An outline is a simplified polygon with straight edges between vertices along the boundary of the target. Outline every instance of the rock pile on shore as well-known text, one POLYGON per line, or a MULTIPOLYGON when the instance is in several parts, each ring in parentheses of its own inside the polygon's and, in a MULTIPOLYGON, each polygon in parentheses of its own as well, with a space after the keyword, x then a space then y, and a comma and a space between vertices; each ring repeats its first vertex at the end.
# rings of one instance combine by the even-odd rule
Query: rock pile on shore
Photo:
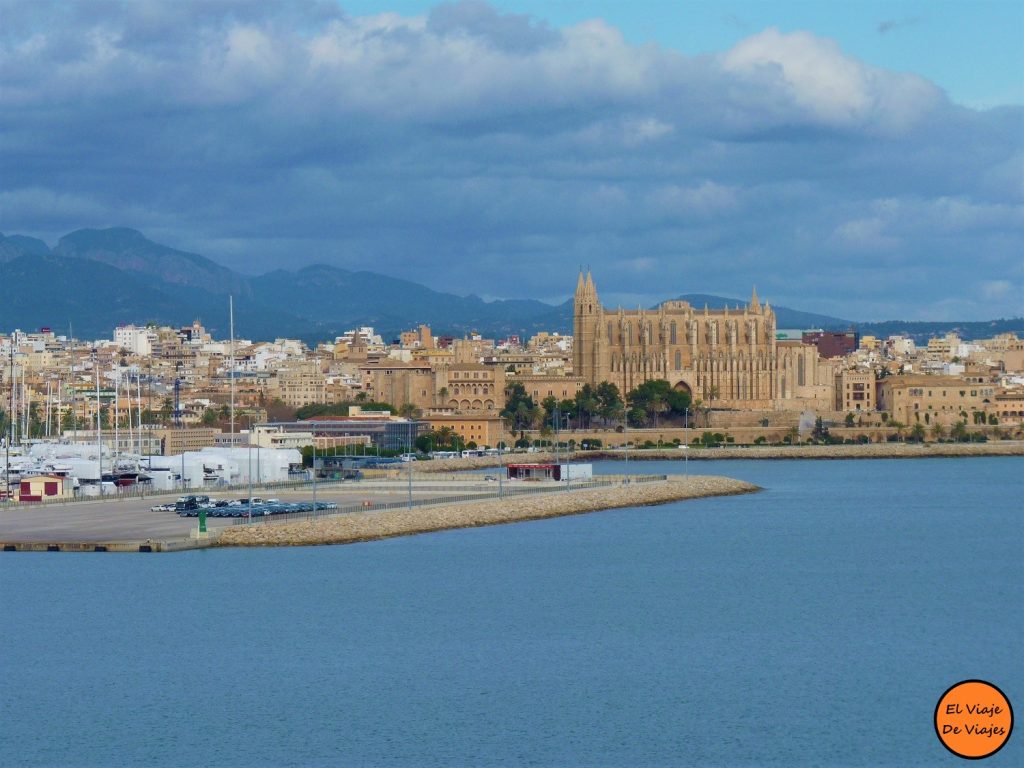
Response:
POLYGON ((564 491, 475 502, 343 515, 306 521, 238 526, 225 529, 216 542, 218 546, 292 546, 349 543, 449 529, 502 524, 584 513, 605 509, 659 504, 684 499, 749 493, 759 490, 756 485, 720 476, 671 476, 665 480, 578 491, 564 491))

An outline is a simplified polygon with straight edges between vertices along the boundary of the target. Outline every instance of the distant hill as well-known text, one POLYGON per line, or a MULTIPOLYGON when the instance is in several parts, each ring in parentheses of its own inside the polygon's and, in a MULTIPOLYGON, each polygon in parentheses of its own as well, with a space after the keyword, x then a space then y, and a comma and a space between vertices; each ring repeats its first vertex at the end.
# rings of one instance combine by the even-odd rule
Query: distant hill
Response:
MULTIPOLYGON (((278 270, 256 277, 243 276, 203 256, 155 243, 134 229, 82 229, 64 236, 52 250, 42 240, 18 235, 0 235, 0 283, 5 289, 0 307, 0 329, 49 327, 63 333, 70 321, 78 338, 110 338, 117 324, 153 322, 181 326, 198 319, 217 337, 228 336, 228 293, 234 296, 237 336, 262 341, 284 336, 314 342, 331 338, 357 325, 372 325, 386 338, 393 338, 402 330, 427 322, 437 335, 463 335, 473 330, 497 339, 514 333, 526 337, 540 330, 571 333, 573 307, 571 298, 557 306, 530 299, 491 301, 434 290, 414 282, 366 271, 351 271, 325 265, 312 265, 292 271, 278 270)), ((1024 320, 999 320, 986 323, 864 323, 774 306, 780 328, 845 330, 854 325, 863 333, 939 334, 956 329, 967 339, 1007 331, 1024 332, 1024 320)), ((701 294, 678 296, 698 308, 745 305, 746 300, 701 294)))
POLYGON ((125 228, 85 229, 73 232, 60 239, 53 251, 55 255, 104 263, 118 269, 155 279, 164 284, 183 285, 201 289, 211 293, 245 295, 249 292, 246 278, 200 255, 181 251, 152 242, 136 230, 125 228))
POLYGON ((0 232, 0 263, 12 260, 24 254, 46 255, 51 252, 49 247, 44 241, 30 237, 18 235, 5 236, 0 232))
MULTIPOLYGON (((220 337, 229 333, 229 311, 226 297, 186 286, 155 283, 147 277, 91 260, 50 255, 23 254, 17 258, 0 264, 0 285, 14 288, 4 292, 4 301, 0 303, 0 328, 28 330, 46 326, 65 334, 70 323, 77 338, 111 338, 114 328, 120 324, 144 324, 148 322, 173 325, 187 325, 197 318, 220 337)), ((244 298, 236 301, 236 326, 242 335, 263 339, 287 336, 314 339, 333 331, 311 321, 270 308, 263 308, 244 298)))

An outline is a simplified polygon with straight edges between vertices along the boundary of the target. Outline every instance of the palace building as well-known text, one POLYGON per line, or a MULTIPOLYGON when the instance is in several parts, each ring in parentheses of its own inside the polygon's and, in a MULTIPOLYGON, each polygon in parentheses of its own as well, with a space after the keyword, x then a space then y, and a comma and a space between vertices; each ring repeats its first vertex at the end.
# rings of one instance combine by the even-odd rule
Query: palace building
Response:
POLYGON ((591 274, 579 274, 574 303, 574 373, 592 386, 604 381, 615 383, 624 394, 648 380, 661 379, 716 408, 755 409, 794 409, 827 403, 832 391, 832 368, 820 364, 815 346, 780 342, 776 338, 776 317, 768 304, 761 305, 754 289, 749 305, 717 310, 698 309, 683 301, 667 301, 652 310, 607 309, 601 305, 591 274))

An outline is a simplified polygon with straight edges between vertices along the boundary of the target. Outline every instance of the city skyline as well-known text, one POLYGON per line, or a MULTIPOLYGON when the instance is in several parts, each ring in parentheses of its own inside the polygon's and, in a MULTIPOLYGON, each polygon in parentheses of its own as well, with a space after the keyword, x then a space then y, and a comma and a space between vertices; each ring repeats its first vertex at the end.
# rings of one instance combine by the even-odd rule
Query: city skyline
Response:
POLYGON ((913 4, 869 5, 840 36, 806 3, 781 3, 773 25, 750 4, 704 5, 688 27, 670 23, 657 31, 657 4, 631 16, 606 3, 557 4, 548 15, 532 3, 393 3, 393 14, 370 13, 366 3, 187 5, 5 4, 8 32, 0 48, 5 75, 0 230, 48 240, 80 227, 130 226, 162 242, 250 274, 319 263, 398 276, 453 293, 557 302, 565 296, 559 276, 584 264, 602 275, 609 303, 646 306, 685 291, 732 295, 752 283, 775 303, 855 319, 978 320, 1021 313, 1023 107, 1011 83, 988 93, 966 80, 947 82, 926 42, 944 40, 957 17, 976 83, 1005 81, 1017 54, 1000 31, 983 57, 978 30, 1012 29, 1020 13, 1005 3, 954 4, 920 15, 913 4), (878 46, 883 37, 889 47, 903 46, 902 60, 878 46), (994 78, 1000 55, 1011 65, 994 78), (737 8, 731 33, 722 21, 737 8))

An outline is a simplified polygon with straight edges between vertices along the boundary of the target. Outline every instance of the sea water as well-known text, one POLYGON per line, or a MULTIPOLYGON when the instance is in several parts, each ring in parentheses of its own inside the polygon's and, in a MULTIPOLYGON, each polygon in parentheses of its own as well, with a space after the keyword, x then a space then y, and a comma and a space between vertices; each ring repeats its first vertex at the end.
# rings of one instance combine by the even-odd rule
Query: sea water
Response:
MULTIPOLYGON (((1023 458, 688 462, 690 473, 729 475, 762 485, 764 492, 336 547, 212 550, 170 555, 0 553, 0 766, 48 766, 925 766, 961 764, 940 745, 931 723, 937 700, 952 683, 972 677, 992 681, 1024 713, 1024 525, 1022 503, 1023 458)), ((1017 732, 987 766, 1024 765, 1023 735, 1017 732)), ((629 462, 630 472, 683 473, 682 462, 629 462)), ((597 472, 623 472, 622 462, 597 464, 597 472)))

